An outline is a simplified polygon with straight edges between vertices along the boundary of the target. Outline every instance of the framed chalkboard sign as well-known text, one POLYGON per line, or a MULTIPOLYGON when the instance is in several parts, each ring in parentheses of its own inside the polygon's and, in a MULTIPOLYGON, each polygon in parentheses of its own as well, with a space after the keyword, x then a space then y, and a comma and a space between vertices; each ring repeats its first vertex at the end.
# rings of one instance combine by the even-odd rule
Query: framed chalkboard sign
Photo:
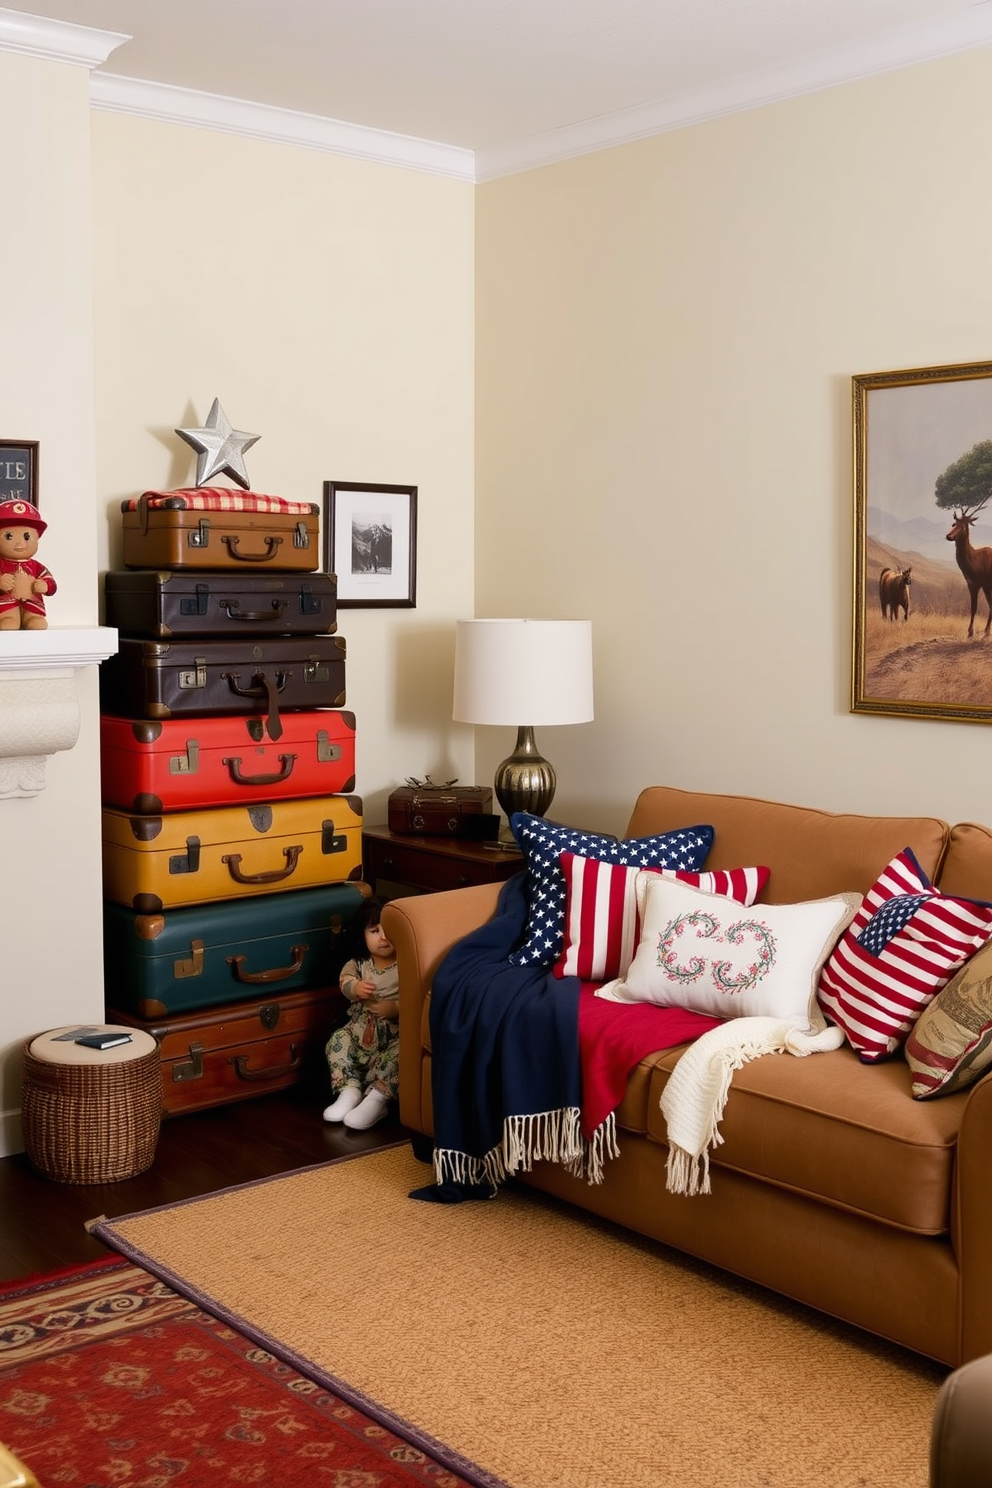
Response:
POLYGON ((38 508, 38 469, 39 445, 37 441, 12 440, 0 439, 0 502, 15 499, 25 500, 38 508))

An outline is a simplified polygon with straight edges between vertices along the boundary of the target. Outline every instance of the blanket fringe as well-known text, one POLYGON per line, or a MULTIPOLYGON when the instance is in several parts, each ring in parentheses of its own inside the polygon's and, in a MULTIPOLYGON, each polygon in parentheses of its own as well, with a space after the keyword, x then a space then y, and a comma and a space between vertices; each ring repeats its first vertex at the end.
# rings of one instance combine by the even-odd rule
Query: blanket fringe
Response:
POLYGON ((559 1163, 573 1176, 586 1178, 590 1184, 603 1183, 605 1160, 619 1156, 614 1113, 610 1113, 588 1140, 581 1133, 581 1112, 577 1106, 535 1114, 507 1117, 504 1121, 502 1142, 480 1158, 454 1149, 436 1148, 434 1154, 435 1179, 438 1184, 489 1185, 492 1191, 518 1171, 530 1172, 534 1162, 543 1160, 559 1163))

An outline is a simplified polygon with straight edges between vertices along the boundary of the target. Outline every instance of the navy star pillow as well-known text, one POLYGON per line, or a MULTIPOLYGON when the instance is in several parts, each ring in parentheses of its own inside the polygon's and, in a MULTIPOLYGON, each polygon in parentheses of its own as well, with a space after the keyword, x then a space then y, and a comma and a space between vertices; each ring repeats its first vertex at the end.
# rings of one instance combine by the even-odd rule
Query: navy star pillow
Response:
POLYGON ((507 957, 510 965, 535 965, 552 966, 563 950, 567 895, 566 882, 560 864, 560 854, 566 851, 619 866, 655 867, 694 871, 700 870, 712 845, 715 830, 709 825, 692 826, 645 838, 619 840, 612 836, 582 832, 521 811, 510 816, 510 828, 524 857, 528 873, 528 921, 523 943, 507 957))

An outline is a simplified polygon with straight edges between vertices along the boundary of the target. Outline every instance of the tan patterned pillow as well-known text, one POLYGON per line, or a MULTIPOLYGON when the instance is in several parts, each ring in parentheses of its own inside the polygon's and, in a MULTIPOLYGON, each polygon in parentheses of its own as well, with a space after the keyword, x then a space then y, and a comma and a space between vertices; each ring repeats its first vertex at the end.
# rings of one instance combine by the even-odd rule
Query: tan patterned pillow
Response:
POLYGON ((918 1099, 953 1093, 975 1083, 992 1065, 992 944, 988 944, 971 957, 947 985, 929 1004, 916 1022, 905 1045, 905 1054, 913 1074, 912 1094, 918 1099))

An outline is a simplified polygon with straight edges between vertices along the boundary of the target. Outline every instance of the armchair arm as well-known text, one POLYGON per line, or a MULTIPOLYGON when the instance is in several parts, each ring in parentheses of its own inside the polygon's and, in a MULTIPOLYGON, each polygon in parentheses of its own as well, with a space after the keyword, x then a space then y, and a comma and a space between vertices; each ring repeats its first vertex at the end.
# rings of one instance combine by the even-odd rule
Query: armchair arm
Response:
POLYGON ((399 976, 400 1120, 415 1131, 429 1134, 424 1104, 424 1008, 436 970, 448 951, 463 937, 493 917, 502 885, 497 883, 396 899, 383 906, 382 929, 396 948, 399 976))
POLYGON ((930 1451, 930 1488, 985 1488, 992 1480, 992 1358, 987 1355, 960 1367, 945 1379, 938 1395, 932 1429, 930 1451))

